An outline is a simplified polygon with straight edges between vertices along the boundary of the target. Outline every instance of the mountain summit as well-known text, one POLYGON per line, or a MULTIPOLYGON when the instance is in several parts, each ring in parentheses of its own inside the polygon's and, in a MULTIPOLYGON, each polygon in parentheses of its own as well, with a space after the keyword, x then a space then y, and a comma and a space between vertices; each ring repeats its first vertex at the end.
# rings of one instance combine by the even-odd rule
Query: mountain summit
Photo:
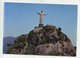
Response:
POLYGON ((74 48, 74 47, 71 42, 71 41, 66 34, 63 33, 61 28, 60 27, 58 28, 54 27, 56 26, 49 25, 45 25, 47 26, 40 27, 36 27, 32 30, 28 33, 30 34, 23 34, 15 38, 17 39, 15 40, 13 45, 8 45, 9 48, 8 49, 7 53, 12 54, 28 54, 31 55, 29 54, 38 55, 47 55, 62 56, 76 56, 76 48, 74 48))

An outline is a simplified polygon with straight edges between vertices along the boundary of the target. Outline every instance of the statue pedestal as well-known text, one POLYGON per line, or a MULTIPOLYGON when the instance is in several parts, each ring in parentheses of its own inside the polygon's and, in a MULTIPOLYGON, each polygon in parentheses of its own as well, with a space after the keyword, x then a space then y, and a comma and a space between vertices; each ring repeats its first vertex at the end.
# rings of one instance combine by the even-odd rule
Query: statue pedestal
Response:
POLYGON ((39 27, 43 27, 43 24, 39 24, 39 27))

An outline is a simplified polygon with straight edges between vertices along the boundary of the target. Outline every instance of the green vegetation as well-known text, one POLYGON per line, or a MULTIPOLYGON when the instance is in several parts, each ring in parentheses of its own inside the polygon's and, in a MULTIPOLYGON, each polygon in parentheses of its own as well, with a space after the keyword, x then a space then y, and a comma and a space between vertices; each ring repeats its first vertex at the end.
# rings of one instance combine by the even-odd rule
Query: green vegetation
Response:
MULTIPOLYGON (((55 26, 47 25, 43 27, 44 28, 39 30, 39 32, 36 33, 36 32, 34 32, 34 30, 30 31, 29 34, 26 34, 26 35, 23 34, 17 37, 16 40, 15 40, 13 45, 7 44, 8 47, 8 50, 7 53, 10 53, 11 54, 12 53, 13 54, 14 53, 15 54, 15 51, 12 50, 16 50, 16 53, 19 53, 19 54, 40 54, 38 51, 35 51, 35 48, 40 45, 47 44, 51 43, 54 44, 57 43, 58 40, 60 44, 63 44, 63 41, 70 41, 67 36, 61 31, 62 29, 60 27, 58 29, 55 26), (58 36, 59 38, 56 37, 58 36), (52 35, 49 35, 52 34, 52 35), (22 52, 22 51, 24 51, 22 52), (55 31, 56 31, 56 32, 55 31), (19 50, 19 51, 18 50, 19 50), (17 52, 18 51, 18 52, 17 52)), ((58 55, 63 55, 58 52, 53 52, 52 51, 45 55, 55 55, 55 56, 58 56, 58 55)), ((38 28, 39 28, 39 27, 38 28)))

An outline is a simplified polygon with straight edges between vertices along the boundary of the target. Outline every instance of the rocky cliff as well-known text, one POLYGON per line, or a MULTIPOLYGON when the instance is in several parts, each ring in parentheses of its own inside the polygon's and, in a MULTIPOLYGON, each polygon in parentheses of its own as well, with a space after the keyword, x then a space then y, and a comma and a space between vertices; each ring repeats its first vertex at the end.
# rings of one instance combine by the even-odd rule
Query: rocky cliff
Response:
POLYGON ((14 44, 13 45, 8 47, 8 49, 7 53, 14 54, 26 54, 41 55, 47 55, 62 56, 76 56, 76 50, 72 44, 71 41, 66 34, 63 33, 61 28, 56 28, 55 26, 49 25, 47 25, 43 27, 36 27, 32 30, 28 33, 30 34, 25 34, 18 36, 14 42, 14 44))

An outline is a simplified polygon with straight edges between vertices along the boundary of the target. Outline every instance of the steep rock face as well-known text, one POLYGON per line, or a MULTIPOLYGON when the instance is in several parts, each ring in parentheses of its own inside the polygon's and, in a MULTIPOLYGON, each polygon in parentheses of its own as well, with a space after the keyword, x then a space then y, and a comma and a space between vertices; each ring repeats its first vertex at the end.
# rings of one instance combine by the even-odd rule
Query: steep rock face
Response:
POLYGON ((62 28, 56 28, 55 26, 48 25, 41 27, 37 27, 33 29, 33 30, 28 33, 30 34, 24 35, 19 35, 21 36, 17 37, 17 41, 16 39, 13 46, 9 48, 8 53, 19 54, 30 54, 45 55, 55 55, 70 56, 76 56, 76 50, 73 46, 70 40, 67 36, 67 35, 62 32, 61 29, 62 28), (14 52, 15 51, 17 52, 14 52))
POLYGON ((51 43, 50 44, 46 44, 38 45, 35 50, 37 52, 39 53, 37 54, 48 54, 48 53, 53 51, 53 53, 56 49, 55 50, 55 45, 51 43))
POLYGON ((39 52, 37 54, 49 55, 48 54, 50 55, 51 52, 51 55, 61 55, 64 56, 62 55, 67 56, 71 56, 75 55, 75 51, 76 52, 74 48, 71 44, 72 43, 65 42, 64 41, 62 45, 60 42, 58 42, 55 44, 50 43, 46 44, 38 45, 35 50, 37 52, 39 52))

